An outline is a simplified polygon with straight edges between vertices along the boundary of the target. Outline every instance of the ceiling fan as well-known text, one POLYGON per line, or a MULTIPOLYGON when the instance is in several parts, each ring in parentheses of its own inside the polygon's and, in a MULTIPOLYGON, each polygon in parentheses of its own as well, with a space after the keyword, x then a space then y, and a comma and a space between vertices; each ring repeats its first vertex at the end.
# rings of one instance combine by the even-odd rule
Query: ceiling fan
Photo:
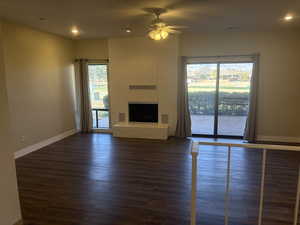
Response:
POLYGON ((152 22, 149 27, 149 29, 148 36, 152 39, 157 41, 160 40, 166 39, 169 35, 170 34, 175 33, 179 33, 181 32, 176 29, 183 28, 185 27, 181 26, 173 26, 169 25, 160 18, 160 15, 168 11, 166 10, 168 9, 158 8, 151 8, 146 10, 151 13, 156 17, 152 22))

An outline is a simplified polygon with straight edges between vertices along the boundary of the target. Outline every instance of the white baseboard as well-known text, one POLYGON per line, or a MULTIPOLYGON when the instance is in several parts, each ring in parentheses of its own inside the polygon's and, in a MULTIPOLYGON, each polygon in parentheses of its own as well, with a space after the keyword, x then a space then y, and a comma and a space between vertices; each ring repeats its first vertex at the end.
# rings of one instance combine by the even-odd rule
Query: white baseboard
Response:
POLYGON ((260 136, 260 134, 257 138, 258 141, 263 141, 280 142, 296 143, 300 143, 300 137, 296 137, 282 136, 260 136))
POLYGON ((93 131, 91 132, 96 133, 105 133, 112 134, 112 129, 93 129, 93 131))
POLYGON ((14 158, 16 159, 26 155, 30 153, 40 149, 51 144, 61 140, 78 132, 79 131, 75 129, 71 129, 73 130, 70 130, 55 136, 48 139, 42 141, 33 145, 29 146, 19 150, 18 151, 14 153, 14 158))
POLYGON ((23 222, 21 217, 20 219, 16 220, 16 222, 12 225, 23 225, 23 222))

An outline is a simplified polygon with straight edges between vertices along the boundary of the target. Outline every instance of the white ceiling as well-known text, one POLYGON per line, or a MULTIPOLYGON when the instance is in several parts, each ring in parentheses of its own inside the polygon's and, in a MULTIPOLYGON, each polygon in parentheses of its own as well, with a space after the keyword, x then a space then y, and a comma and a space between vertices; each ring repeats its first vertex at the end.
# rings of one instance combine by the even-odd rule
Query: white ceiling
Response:
POLYGON ((80 0, 0 0, 0 16, 9 20, 25 24, 42 30, 61 35, 71 37, 70 28, 74 25, 78 26, 81 32, 80 38, 93 38, 126 35, 123 29, 127 26, 131 27, 133 31, 131 35, 141 35, 146 33, 148 24, 154 19, 149 13, 145 12, 144 8, 159 7, 167 8, 169 11, 160 17, 170 24, 182 25, 189 26, 182 32, 195 32, 218 31, 230 30, 227 27, 232 27, 236 30, 247 31, 260 30, 295 29, 300 28, 300 19, 297 14, 300 16, 300 4, 299 0, 80 0), (281 19, 288 13, 292 13, 297 17, 292 21, 288 23, 281 19), (46 20, 40 20, 40 18, 46 18, 46 20))

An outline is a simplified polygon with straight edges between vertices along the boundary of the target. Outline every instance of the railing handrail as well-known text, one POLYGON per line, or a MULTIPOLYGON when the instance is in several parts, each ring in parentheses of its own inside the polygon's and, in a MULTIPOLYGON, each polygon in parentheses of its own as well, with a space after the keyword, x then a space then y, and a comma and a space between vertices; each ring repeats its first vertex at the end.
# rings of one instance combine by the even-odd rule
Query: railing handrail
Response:
MULTIPOLYGON (((198 145, 206 145, 221 146, 234 147, 238 147, 254 149, 263 149, 274 150, 293 151, 300 151, 300 146, 282 145, 266 144, 262 144, 244 143, 238 143, 220 142, 213 142, 197 141, 193 141, 193 144, 198 145)), ((196 145, 195 148, 197 148, 196 145)))

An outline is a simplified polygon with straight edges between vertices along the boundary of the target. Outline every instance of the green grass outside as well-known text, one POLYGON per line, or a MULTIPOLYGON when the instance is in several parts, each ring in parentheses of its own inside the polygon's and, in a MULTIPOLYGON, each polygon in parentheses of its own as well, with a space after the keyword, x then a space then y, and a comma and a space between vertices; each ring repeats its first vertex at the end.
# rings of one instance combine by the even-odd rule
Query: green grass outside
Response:
MULTIPOLYGON (((237 81, 233 82, 227 81, 220 81, 220 91, 229 92, 249 92, 250 89, 249 82, 237 81)), ((211 91, 215 91, 216 87, 216 85, 215 81, 202 81, 200 82, 187 85, 189 86, 187 91, 192 92, 211 91)))

